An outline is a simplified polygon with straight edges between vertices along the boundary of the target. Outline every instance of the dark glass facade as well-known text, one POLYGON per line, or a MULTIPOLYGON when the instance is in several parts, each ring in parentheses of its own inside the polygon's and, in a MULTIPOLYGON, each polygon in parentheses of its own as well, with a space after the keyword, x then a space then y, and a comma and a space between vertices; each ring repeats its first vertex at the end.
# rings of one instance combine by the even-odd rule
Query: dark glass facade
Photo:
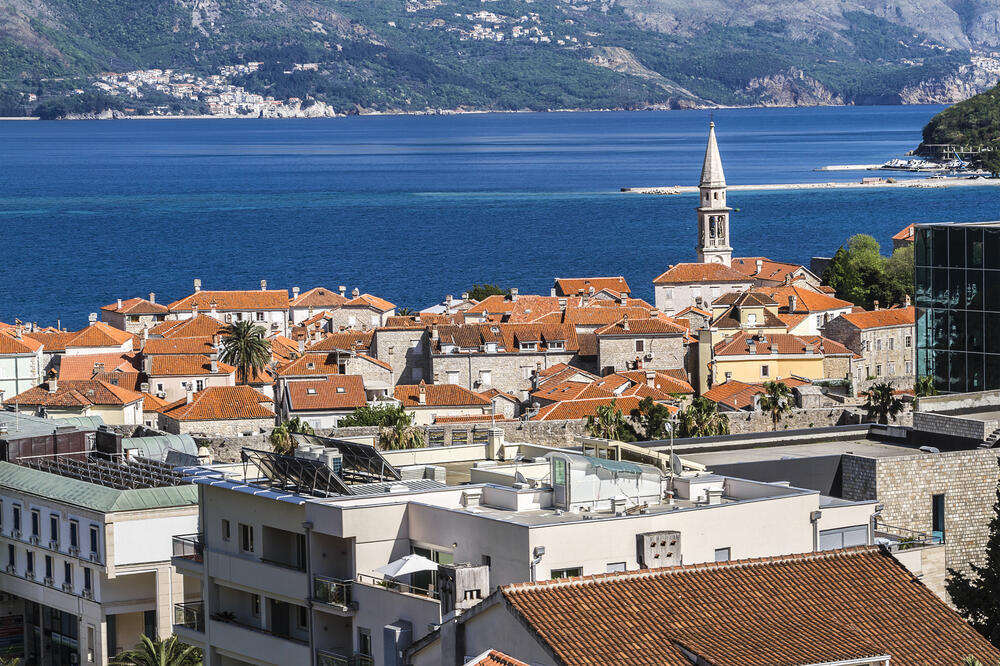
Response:
POLYGON ((936 388, 942 392, 966 392, 1000 388, 1000 223, 980 224, 930 224, 917 226, 915 237, 915 290, 917 353, 917 376, 933 376, 936 388))

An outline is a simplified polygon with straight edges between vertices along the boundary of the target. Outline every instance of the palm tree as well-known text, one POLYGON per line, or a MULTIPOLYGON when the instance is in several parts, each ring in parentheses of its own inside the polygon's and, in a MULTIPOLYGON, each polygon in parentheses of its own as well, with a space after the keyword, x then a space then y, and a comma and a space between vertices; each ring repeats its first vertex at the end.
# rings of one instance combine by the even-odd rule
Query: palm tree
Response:
POLYGON ((697 397, 685 409, 678 412, 678 438, 724 435, 729 433, 729 421, 726 415, 718 412, 716 403, 704 397, 697 397))
POLYGON ((895 419, 903 410, 903 401, 894 395, 892 384, 887 382, 873 384, 864 394, 866 400, 864 407, 868 421, 874 420, 883 425, 887 425, 890 419, 895 419))
POLYGON ((252 376, 263 371, 271 361, 271 342, 264 337, 266 332, 264 328, 256 325, 249 321, 240 321, 226 326, 223 330, 221 342, 223 350, 220 360, 236 367, 238 384, 246 384, 252 376))
POLYGON ((411 316, 417 313, 408 307, 401 307, 396 310, 396 316, 411 316))
POLYGON ((610 440, 631 441, 635 439, 630 427, 622 411, 616 405, 616 399, 612 399, 610 404, 597 406, 596 415, 588 416, 587 427, 591 436, 610 440))
POLYGON ((918 377, 914 385, 914 392, 917 397, 927 397, 937 395, 938 391, 934 384, 934 378, 928 374, 924 376, 918 377))
POLYGON ((759 403, 762 411, 770 414, 772 422, 772 429, 776 431, 777 425, 783 414, 790 412, 792 408, 790 403, 791 391, 787 385, 783 382, 777 381, 767 381, 763 383, 764 392, 760 397, 759 403))
POLYGON ((294 417, 285 421, 273 429, 269 437, 269 440, 273 447, 275 453, 286 455, 292 455, 295 449, 295 442, 291 435, 294 434, 314 434, 313 428, 307 423, 303 421, 298 417, 294 417))
POLYGON ((426 446, 426 441, 424 430, 417 426, 397 422, 395 426, 384 426, 379 428, 379 448, 383 450, 398 450, 416 448, 422 448, 426 446))
POLYGON ((179 641, 176 636, 172 636, 165 640, 153 639, 143 635, 139 644, 131 650, 120 654, 113 658, 111 663, 116 666, 201 666, 203 662, 201 650, 194 646, 187 645, 179 641))

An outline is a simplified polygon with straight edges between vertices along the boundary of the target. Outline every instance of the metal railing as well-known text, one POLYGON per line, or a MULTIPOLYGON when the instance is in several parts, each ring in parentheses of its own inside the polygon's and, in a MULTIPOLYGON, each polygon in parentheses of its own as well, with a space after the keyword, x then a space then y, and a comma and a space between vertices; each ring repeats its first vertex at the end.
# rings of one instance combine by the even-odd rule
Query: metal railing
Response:
POLYGON ((200 534, 192 534, 188 535, 180 535, 172 537, 172 555, 174 558, 185 559, 200 563, 203 562, 203 543, 200 534))
POLYGON ((374 666, 374 661, 373 657, 358 653, 354 653, 348 656, 327 650, 317 650, 317 662, 318 666, 374 666))
POLYGON ((944 543, 944 536, 940 534, 915 530, 891 525, 878 521, 875 526, 874 536, 883 538, 893 542, 893 546, 901 550, 932 545, 939 545, 944 543))
POLYGON ((181 603, 174 604, 174 625, 181 626, 203 634, 205 630, 204 615, 204 601, 181 603))
POLYGON ((357 578, 358 582, 395 591, 438 599, 439 596, 436 590, 416 587, 403 583, 388 579, 379 578, 365 574, 358 574, 357 578))
POLYGON ((336 579, 320 575, 314 575, 313 582, 313 594, 314 600, 329 604, 346 608, 351 607, 352 601, 352 588, 353 580, 336 579))

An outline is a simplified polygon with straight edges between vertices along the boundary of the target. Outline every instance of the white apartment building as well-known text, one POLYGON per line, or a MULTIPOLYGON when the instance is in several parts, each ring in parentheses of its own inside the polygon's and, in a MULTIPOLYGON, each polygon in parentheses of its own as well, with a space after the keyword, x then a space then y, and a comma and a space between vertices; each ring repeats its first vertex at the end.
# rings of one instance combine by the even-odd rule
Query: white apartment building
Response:
POLYGON ((498 586, 518 582, 672 565, 807 552, 837 545, 871 544, 875 501, 849 502, 823 497, 818 492, 691 471, 673 477, 657 467, 532 445, 504 445, 499 431, 492 431, 485 443, 378 453, 372 447, 346 441, 299 436, 299 459, 244 449, 243 464, 183 468, 199 489, 203 537, 188 549, 199 556, 174 558, 186 592, 201 588, 203 604, 179 607, 175 632, 186 642, 204 646, 206 665, 243 664, 402 665, 402 651, 453 615, 475 605, 498 586), (415 566, 414 573, 388 575, 404 564, 415 566), (464 461, 467 476, 449 478, 464 461), (454 485, 460 477, 472 483, 454 485))
POLYGON ((197 317, 199 313, 208 315, 224 324, 231 324, 241 321, 250 321, 265 328, 268 333, 287 334, 289 325, 289 302, 287 289, 268 290, 266 280, 261 280, 259 291, 250 290, 236 291, 217 291, 201 290, 201 279, 194 279, 194 292, 189 296, 169 304, 167 319, 182 320, 197 317))
POLYGON ((0 330, 0 400, 17 395, 41 383, 43 379, 44 366, 42 358, 44 346, 39 342, 23 335, 20 327, 0 330))

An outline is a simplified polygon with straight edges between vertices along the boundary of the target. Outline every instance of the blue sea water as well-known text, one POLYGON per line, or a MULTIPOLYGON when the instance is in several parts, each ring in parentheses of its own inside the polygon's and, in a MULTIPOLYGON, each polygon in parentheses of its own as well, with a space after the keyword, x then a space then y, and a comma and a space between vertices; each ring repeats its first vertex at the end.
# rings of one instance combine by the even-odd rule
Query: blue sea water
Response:
MULTIPOLYGON (((708 112, 667 112, 514 114, 361 117, 308 120, 150 120, 146 121, 0 122, 0 276, 0 321, 22 320, 76 327, 101 305, 155 290, 161 303, 189 294, 195 277, 208 289, 256 288, 263 277, 272 288, 347 285, 418 310, 481 281, 519 287, 523 293, 547 293, 554 276, 624 274, 637 294, 651 299, 651 280, 670 264, 694 259, 696 195, 644 196, 618 193, 620 186, 696 185, 707 131, 708 112)), ((942 106, 719 110, 713 113, 729 184, 853 180, 865 174, 813 171, 827 164, 879 163, 917 146, 923 126, 942 106)), ((890 236, 909 222, 997 219, 995 188, 733 192, 732 242, 738 255, 807 262, 812 255, 830 255, 851 233, 872 233, 890 250, 890 236)))

